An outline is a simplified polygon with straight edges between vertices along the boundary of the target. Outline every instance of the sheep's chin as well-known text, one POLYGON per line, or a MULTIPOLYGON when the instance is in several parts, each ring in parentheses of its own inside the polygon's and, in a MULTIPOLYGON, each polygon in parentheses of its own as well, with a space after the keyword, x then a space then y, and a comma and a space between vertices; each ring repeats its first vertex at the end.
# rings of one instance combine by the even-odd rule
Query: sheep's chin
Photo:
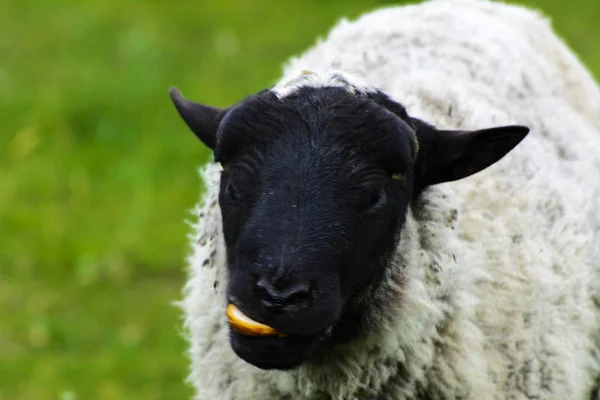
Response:
POLYGON ((258 368, 266 370, 274 369, 281 370, 290 370, 298 367, 310 359, 313 354, 328 337, 331 333, 331 329, 327 329, 323 334, 308 336, 288 336, 284 337, 270 336, 249 336, 241 334, 233 330, 230 330, 230 343, 235 354, 248 363, 253 365, 258 368))

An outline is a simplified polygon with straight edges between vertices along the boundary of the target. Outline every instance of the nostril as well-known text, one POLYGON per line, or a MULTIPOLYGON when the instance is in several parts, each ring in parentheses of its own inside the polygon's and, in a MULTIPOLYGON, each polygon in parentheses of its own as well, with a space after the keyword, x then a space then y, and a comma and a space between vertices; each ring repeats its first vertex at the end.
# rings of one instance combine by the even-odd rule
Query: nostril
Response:
POLYGON ((258 293, 262 298, 267 299, 278 297, 278 295, 275 289, 266 280, 262 279, 260 279, 257 283, 257 285, 256 285, 258 293))
POLYGON ((300 282, 288 287, 285 287, 281 290, 276 289, 273 285, 264 279, 261 279, 257 282, 256 287, 257 293, 262 300, 263 304, 269 308, 282 308, 289 305, 293 305, 308 301, 311 294, 311 286, 307 283, 300 282))
POLYGON ((310 294, 310 286, 305 283, 299 283, 284 292, 284 297, 290 301, 288 302, 299 302, 305 300, 307 300, 310 294))

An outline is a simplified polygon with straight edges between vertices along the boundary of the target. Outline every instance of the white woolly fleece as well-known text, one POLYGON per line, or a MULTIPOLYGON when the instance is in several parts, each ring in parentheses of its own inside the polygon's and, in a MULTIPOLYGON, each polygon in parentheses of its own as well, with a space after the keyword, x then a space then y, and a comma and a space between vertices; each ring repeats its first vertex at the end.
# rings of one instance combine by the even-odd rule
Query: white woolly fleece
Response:
POLYGON ((289 372, 259 370, 236 357, 229 345, 225 313, 226 263, 217 198, 220 166, 209 164, 203 172, 208 191, 198 208, 188 281, 182 302, 193 364, 189 380, 196 388, 196 399, 427 399, 525 399, 588 400, 600 375, 600 89, 583 65, 553 32, 547 20, 535 12, 519 7, 479 0, 436 0, 417 5, 379 9, 351 22, 343 20, 323 40, 287 65, 278 89, 281 96, 294 87, 286 83, 306 70, 314 71, 307 82, 338 80, 328 72, 338 69, 380 89, 407 107, 408 113, 444 129, 476 129, 514 123, 530 126, 530 135, 500 162, 480 173, 460 181, 441 184, 425 190, 419 205, 409 213, 406 228, 381 293, 377 334, 331 350, 330 358, 319 365, 307 365, 289 372))

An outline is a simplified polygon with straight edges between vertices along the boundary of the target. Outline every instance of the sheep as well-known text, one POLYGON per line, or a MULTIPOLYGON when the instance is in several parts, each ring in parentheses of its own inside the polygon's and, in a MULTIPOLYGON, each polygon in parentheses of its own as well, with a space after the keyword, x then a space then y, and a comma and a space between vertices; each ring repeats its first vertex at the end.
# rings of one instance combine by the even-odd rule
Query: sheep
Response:
POLYGON ((206 190, 195 211, 188 278, 180 301, 191 362, 190 382, 195 388, 195 399, 562 399, 591 399, 600 379, 600 90, 596 82, 539 11, 485 0, 432 0, 417 4, 379 8, 350 21, 342 18, 325 37, 284 65, 282 77, 274 85, 224 109, 191 101, 173 87, 170 95, 185 124, 215 155, 201 170, 206 190), (257 323, 271 327, 282 336, 254 337, 241 333, 226 319, 226 307, 232 304, 257 323))

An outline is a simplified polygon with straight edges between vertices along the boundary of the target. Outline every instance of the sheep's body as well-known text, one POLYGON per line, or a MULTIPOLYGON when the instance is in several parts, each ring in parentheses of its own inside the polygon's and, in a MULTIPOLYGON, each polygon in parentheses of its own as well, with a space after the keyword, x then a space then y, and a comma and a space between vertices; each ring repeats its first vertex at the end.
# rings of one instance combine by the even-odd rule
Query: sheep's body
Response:
POLYGON ((329 36, 286 67, 283 82, 306 69, 316 71, 341 70, 352 73, 407 107, 408 113, 442 128, 475 129, 501 124, 520 123, 532 129, 527 139, 499 163, 472 177, 428 188, 409 214, 403 237, 381 293, 381 304, 372 304, 376 334, 335 349, 318 365, 308 364, 290 372, 260 370, 239 359, 230 348, 225 312, 226 265, 217 197, 220 166, 212 164, 204 171, 208 192, 199 211, 189 279, 182 304, 190 336, 192 371, 189 379, 197 389, 197 399, 497 399, 588 399, 600 376, 600 90, 592 77, 554 34, 545 19, 523 8, 473 0, 442 0, 418 5, 377 10, 351 23, 342 21, 329 36))

